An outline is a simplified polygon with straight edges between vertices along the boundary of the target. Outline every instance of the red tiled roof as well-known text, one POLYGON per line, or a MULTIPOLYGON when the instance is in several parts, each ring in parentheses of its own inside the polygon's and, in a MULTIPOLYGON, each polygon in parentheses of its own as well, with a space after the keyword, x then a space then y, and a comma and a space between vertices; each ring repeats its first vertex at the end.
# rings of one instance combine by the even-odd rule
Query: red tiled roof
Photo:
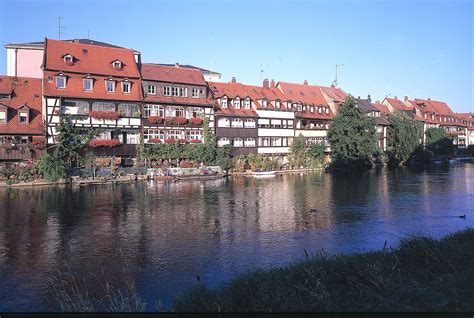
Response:
POLYGON ((206 83, 200 70, 182 67, 171 66, 167 66, 152 64, 144 63, 141 68, 142 80, 148 80, 164 82, 177 83, 205 86, 206 83))
POLYGON ((406 111, 407 110, 413 110, 413 108, 408 106, 401 101, 401 100, 393 98, 387 98, 387 97, 385 98, 392 107, 398 110, 406 111))
POLYGON ((208 85, 214 97, 215 98, 219 98, 225 96, 229 97, 230 98, 241 97, 239 98, 245 99, 248 95, 246 91, 241 83, 228 83, 212 82, 208 82, 208 85))
POLYGON ((329 87, 319 86, 322 91, 330 98, 335 102, 337 103, 341 103, 345 101, 347 97, 347 95, 342 89, 334 87, 329 87))
POLYGON ((9 79, 4 79, 4 77, 0 77, 0 94, 5 95, 10 95, 13 89, 12 86, 12 81, 8 80, 9 79))
POLYGON ((133 50, 121 48, 93 45, 76 42, 68 42, 46 39, 45 44, 45 52, 44 69, 48 70, 77 73, 103 75, 120 77, 139 78, 140 74, 135 59, 133 50), (73 65, 67 65, 64 61, 63 57, 68 54, 72 55, 74 59, 73 65), (119 70, 113 69, 112 62, 117 60, 121 61, 124 66, 119 70))
POLYGON ((386 115, 390 114, 390 112, 386 105, 384 105, 380 103, 374 103, 373 106, 377 108, 382 114, 386 115))
POLYGON ((12 77, 6 76, 0 76, 1 82, 6 83, 12 88, 13 92, 11 98, 0 98, 0 107, 5 107, 8 109, 7 124, 0 124, 0 133, 3 134, 39 135, 43 134, 42 108, 41 85, 41 79, 31 78, 12 77), (29 116, 29 124, 19 124, 18 109, 26 105, 30 109, 29 116))
POLYGON ((219 108, 216 113, 216 116, 222 116, 226 115, 231 116, 236 116, 253 117, 257 117, 257 113, 252 109, 247 109, 239 108, 241 109, 236 109, 231 105, 229 105, 228 108, 219 108))
POLYGON ((128 79, 131 84, 131 92, 126 94, 122 92, 121 82, 125 78, 115 77, 111 78, 116 81, 115 93, 110 93, 106 92, 105 85, 105 80, 109 79, 109 76, 94 75, 90 76, 94 79, 92 91, 83 91, 83 84, 84 74, 64 73, 67 78, 65 90, 56 88, 55 76, 58 75, 58 72, 52 71, 43 71, 43 94, 46 96, 55 96, 80 98, 99 99, 113 100, 136 101, 142 101, 142 89, 140 80, 136 79, 128 79))
POLYGON ((442 115, 449 115, 454 114, 450 107, 444 102, 436 101, 433 100, 415 99, 416 104, 425 104, 427 107, 425 109, 433 110, 436 113, 442 115))

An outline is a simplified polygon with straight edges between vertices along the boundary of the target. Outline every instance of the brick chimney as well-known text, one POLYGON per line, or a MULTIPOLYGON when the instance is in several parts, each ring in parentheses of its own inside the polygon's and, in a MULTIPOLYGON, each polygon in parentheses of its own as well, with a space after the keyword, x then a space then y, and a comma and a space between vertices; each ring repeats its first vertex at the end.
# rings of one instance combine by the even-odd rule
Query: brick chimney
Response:
POLYGON ((306 85, 308 85, 308 81, 306 80, 304 80, 303 84, 306 85))
POLYGON ((369 94, 367 98, 368 102, 371 102, 371 95, 369 94))
POLYGON ((263 87, 265 88, 269 88, 269 80, 268 79, 264 79, 263 82, 263 87))
POLYGON ((270 87, 273 88, 275 87, 275 81, 272 79, 270 83, 270 87))
POLYGON ((232 83, 236 83, 236 77, 232 77, 231 82, 232 83))
POLYGON ((408 96, 404 96, 404 101, 407 101, 408 100, 408 96))

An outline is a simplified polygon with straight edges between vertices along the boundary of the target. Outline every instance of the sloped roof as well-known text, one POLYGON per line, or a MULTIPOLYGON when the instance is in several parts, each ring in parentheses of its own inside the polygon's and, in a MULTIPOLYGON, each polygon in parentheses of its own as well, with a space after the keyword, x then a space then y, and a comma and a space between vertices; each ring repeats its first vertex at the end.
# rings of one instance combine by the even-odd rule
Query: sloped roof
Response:
POLYGON ((172 66, 166 66, 155 64, 143 63, 141 69, 142 80, 150 80, 163 82, 178 83, 205 86, 206 83, 201 72, 197 69, 186 68, 179 66, 180 67, 172 66))
POLYGON ((319 86, 322 91, 330 98, 335 102, 340 103, 344 102, 346 100, 347 96, 347 95, 342 89, 334 87, 329 87, 319 86))
POLYGON ((93 45, 76 42, 68 42, 46 39, 45 63, 44 70, 51 70, 76 73, 106 75, 124 77, 139 78, 140 74, 135 60, 133 50, 120 48, 93 45), (68 65, 64 63, 63 57, 68 54, 72 55, 74 59, 73 65, 68 65), (123 64, 122 70, 113 69, 112 62, 119 59, 123 64))
POLYGON ((387 100, 390 105, 394 108, 398 110, 404 111, 409 110, 413 110, 412 108, 403 103, 404 102, 396 98, 390 98, 386 97, 385 100, 387 100))
POLYGON ((12 84, 13 86, 13 82, 4 76, 1 76, 0 79, 0 94, 5 95, 10 95, 13 89, 12 84))
POLYGON ((368 111, 379 111, 378 108, 373 105, 370 100, 366 99, 362 99, 358 98, 356 100, 359 108, 368 111))
POLYGON ((215 98, 219 98, 225 96, 232 98, 238 97, 242 98, 246 98, 248 95, 247 91, 244 88, 243 84, 239 83, 228 83, 212 82, 208 82, 208 85, 214 97, 215 98))
POLYGON ((311 105, 327 105, 327 102, 321 92, 321 88, 319 86, 311 85, 299 84, 295 83, 279 82, 277 86, 280 87, 287 100, 291 100, 293 102, 300 102, 304 104, 311 105))
POLYGON ((24 134, 26 135, 43 134, 43 123, 41 114, 42 110, 41 84, 41 79, 4 76, 0 76, 1 82, 8 83, 12 89, 11 98, 0 98, 0 104, 8 108, 8 120, 6 124, 0 124, 0 133, 5 134, 24 134), (29 124, 19 124, 18 110, 24 106, 28 106, 30 113, 29 124))
MULTIPOLYGON (((10 43, 3 46, 6 48, 35 48, 44 49, 45 41, 41 41, 39 42, 34 42, 14 43, 10 43)), ((99 41, 88 39, 70 39, 66 40, 62 40, 60 41, 67 42, 75 42, 85 44, 101 46, 116 48, 122 48, 124 47, 114 45, 109 43, 99 41)), ((134 50, 135 53, 139 53, 139 51, 134 50)))
MULTIPOLYGON (((198 67, 192 65, 184 64, 179 64, 179 67, 183 68, 196 69, 200 71, 204 74, 212 74, 221 75, 221 73, 214 71, 198 67)), ((157 63, 154 65, 167 66, 176 66, 176 64, 162 63, 157 63)))

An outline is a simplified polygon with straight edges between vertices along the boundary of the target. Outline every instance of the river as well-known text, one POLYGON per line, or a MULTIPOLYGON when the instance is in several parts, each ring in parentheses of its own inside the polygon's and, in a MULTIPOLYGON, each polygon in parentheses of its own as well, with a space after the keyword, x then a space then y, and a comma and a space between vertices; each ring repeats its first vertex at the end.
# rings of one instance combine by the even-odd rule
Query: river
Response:
POLYGON ((196 285, 197 275, 205 286, 214 287, 247 270, 286 265, 305 256, 305 250, 310 254, 322 250, 331 253, 345 253, 381 249, 385 243, 396 247, 401 237, 417 233, 439 237, 474 225, 474 164, 463 164, 426 171, 376 169, 360 174, 329 174, 321 172, 282 175, 271 178, 237 177, 224 180, 192 181, 166 184, 151 182, 71 188, 62 186, 0 189, 0 312, 49 310, 45 293, 49 279, 58 272, 71 272, 80 277, 105 276, 115 286, 122 286, 124 272, 134 279, 139 295, 152 305, 159 299, 166 305, 176 295, 196 285))

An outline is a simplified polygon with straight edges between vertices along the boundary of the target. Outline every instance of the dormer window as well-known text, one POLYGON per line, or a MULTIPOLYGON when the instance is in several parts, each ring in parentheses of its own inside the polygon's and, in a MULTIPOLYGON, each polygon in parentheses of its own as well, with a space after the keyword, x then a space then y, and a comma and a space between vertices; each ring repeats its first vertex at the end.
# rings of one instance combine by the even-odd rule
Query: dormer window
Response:
POLYGON ((3 108, 0 108, 0 123, 6 123, 7 121, 7 111, 6 107, 4 108, 1 105, 0 107, 1 107, 3 108))
POLYGON ((320 105, 318 108, 318 113, 321 114, 322 114, 322 108, 320 105))
POLYGON ((131 92, 131 83, 128 81, 123 81, 122 84, 122 92, 125 94, 130 94, 131 92))
POLYGON ((281 101, 277 100, 275 102, 275 107, 279 109, 280 107, 280 102, 281 101))
POLYGON ((234 99, 233 104, 235 109, 240 109, 240 97, 239 99, 238 97, 234 99))
POLYGON ((24 111, 19 111, 19 123, 22 124, 28 124, 29 120, 29 115, 27 110, 22 110, 24 111))
POLYGON ((225 97, 223 98, 221 98, 220 103, 221 107, 223 108, 227 108, 227 98, 225 97))
POLYGON ((250 99, 248 98, 244 100, 244 109, 250 109, 250 99))
POLYGON ((287 108, 290 109, 291 109, 292 105, 291 101, 288 101, 287 104, 287 108))
POLYGON ((74 61, 74 57, 72 55, 68 54, 67 54, 63 56, 63 60, 66 65, 73 65, 74 61))
POLYGON ((66 77, 62 75, 58 75, 57 77, 56 75, 56 87, 59 89, 65 89, 66 87, 66 77))
POLYGON ((297 105, 297 111, 300 112, 302 111, 302 106, 299 102, 297 105))
POLYGON ((118 60, 114 61, 113 60, 112 65, 115 70, 121 70, 123 66, 122 62, 118 60))
POLYGON ((106 91, 107 93, 111 93, 115 92, 115 81, 111 80, 107 80, 105 81, 106 91))
POLYGON ((327 108, 326 106, 325 113, 329 115, 330 111, 328 106, 327 108))
POLYGON ((314 113, 314 106, 310 106, 310 112, 313 113, 314 113))
POLYGON ((93 89, 93 79, 91 78, 84 78, 83 81, 83 90, 86 91, 92 91, 93 89))
POLYGON ((267 108, 267 100, 263 99, 265 100, 262 100, 262 106, 263 108, 267 108))

